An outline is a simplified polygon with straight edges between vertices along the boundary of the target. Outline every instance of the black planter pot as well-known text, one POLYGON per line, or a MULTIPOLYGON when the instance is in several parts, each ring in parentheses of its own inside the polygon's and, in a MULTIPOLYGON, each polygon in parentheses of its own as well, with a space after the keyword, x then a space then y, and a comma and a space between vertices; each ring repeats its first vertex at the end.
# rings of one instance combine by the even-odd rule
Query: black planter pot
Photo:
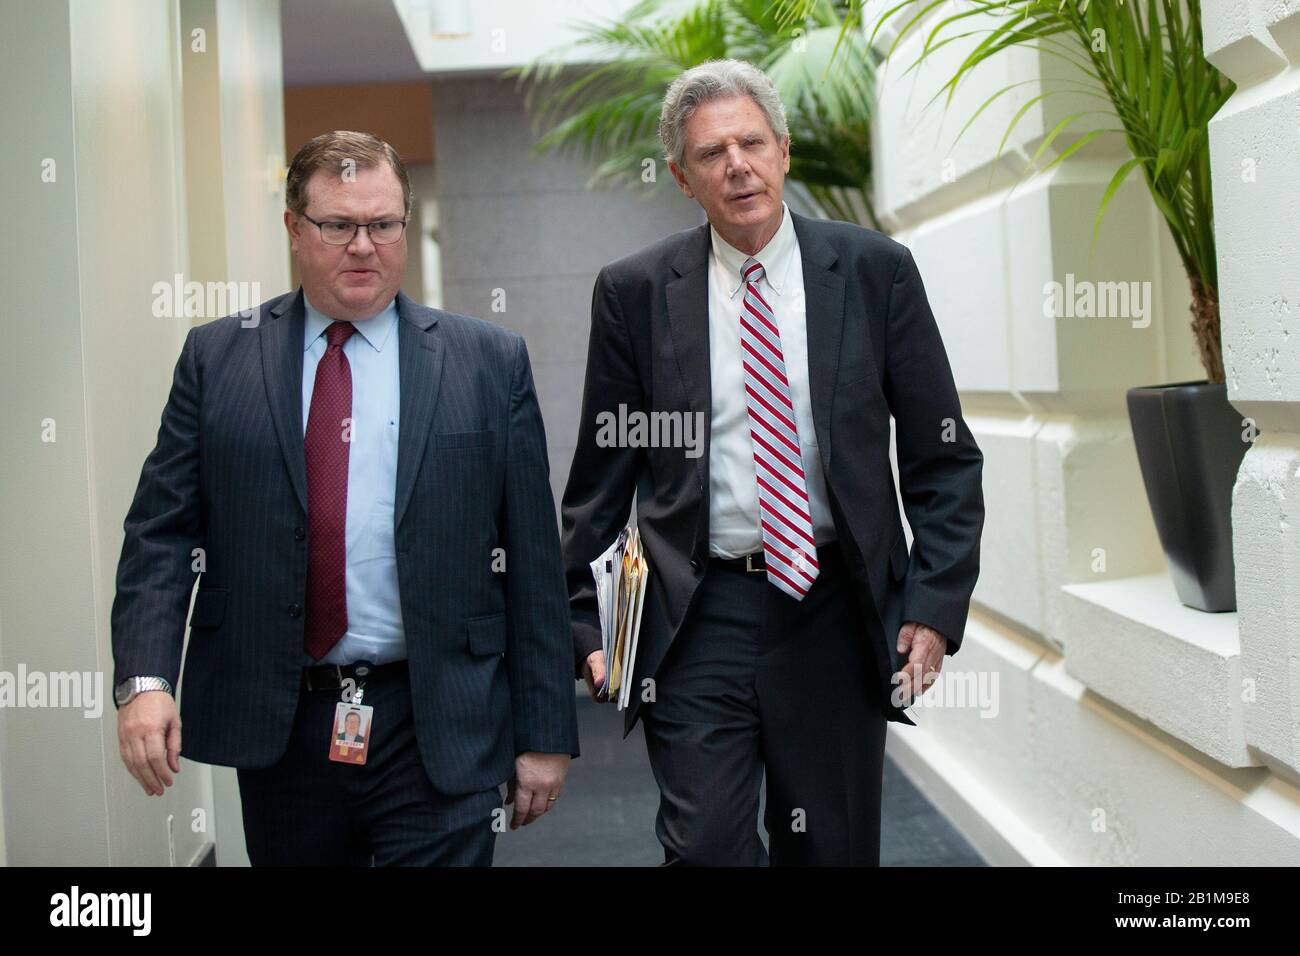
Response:
POLYGON ((1156 527, 1167 557, 1178 596, 1183 604, 1207 612, 1236 610, 1231 524, 1232 491, 1240 463, 1249 445, 1243 438, 1242 415, 1226 400, 1226 385, 1197 382, 1129 389, 1127 403, 1140 466, 1156 527))

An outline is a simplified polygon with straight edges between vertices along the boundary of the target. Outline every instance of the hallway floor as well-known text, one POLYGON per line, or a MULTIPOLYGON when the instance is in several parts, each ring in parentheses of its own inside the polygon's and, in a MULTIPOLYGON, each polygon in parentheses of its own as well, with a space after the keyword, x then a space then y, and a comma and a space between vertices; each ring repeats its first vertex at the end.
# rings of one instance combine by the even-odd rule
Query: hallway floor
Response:
MULTIPOLYGON (((563 795, 554 810, 535 824, 498 836, 494 862, 495 866, 655 866, 663 861, 662 850, 653 834, 658 794, 647 760, 644 739, 639 726, 625 741, 621 736, 622 721, 617 712, 583 697, 577 703, 582 756, 573 762, 563 795)), ((985 866, 978 853, 919 792, 887 756, 885 766, 881 866, 985 866)))

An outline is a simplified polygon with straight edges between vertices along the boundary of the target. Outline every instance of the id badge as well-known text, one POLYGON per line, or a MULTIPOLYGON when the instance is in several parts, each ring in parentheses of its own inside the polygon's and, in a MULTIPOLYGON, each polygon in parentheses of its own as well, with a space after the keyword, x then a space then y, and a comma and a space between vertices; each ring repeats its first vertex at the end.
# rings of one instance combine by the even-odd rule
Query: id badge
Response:
POLYGON ((365 765, 371 737, 373 706, 356 703, 339 702, 336 706, 336 713, 331 738, 329 760, 358 765, 365 765))

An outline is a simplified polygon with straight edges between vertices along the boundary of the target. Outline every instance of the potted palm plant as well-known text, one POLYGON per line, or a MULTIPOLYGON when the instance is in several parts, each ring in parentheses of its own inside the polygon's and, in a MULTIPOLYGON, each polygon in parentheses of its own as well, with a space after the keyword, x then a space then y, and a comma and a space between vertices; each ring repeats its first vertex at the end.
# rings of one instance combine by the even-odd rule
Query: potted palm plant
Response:
POLYGON ((663 96, 670 82, 686 69, 708 60, 734 57, 752 62, 767 72, 782 95, 793 144, 789 177, 825 215, 880 228, 871 201, 870 126, 876 56, 862 37, 840 40, 846 6, 826 0, 811 0, 799 16, 778 15, 769 0, 698 0, 686 3, 667 0, 645 0, 615 20, 579 24, 579 41, 507 73, 526 85, 528 106, 543 133, 534 151, 565 150, 595 163, 594 182, 650 183, 667 176, 656 131, 663 96), (648 164, 654 164, 655 175, 647 175, 648 164))
MULTIPOLYGON (((938 93, 950 100, 959 83, 976 67, 1010 48, 1030 44, 1070 65, 1094 96, 1100 95, 1116 125, 1088 129, 1071 140, 1061 139, 1088 111, 1071 113, 1049 131, 1033 157, 1034 165, 1056 141, 1069 142, 1043 169, 1048 169, 1108 132, 1121 135, 1129 150, 1102 194, 1093 229, 1094 244, 1108 204, 1131 173, 1140 172, 1175 244, 1191 287, 1191 326, 1206 380, 1130 388, 1127 395, 1130 420, 1148 498, 1179 598, 1186 605, 1205 611, 1235 610, 1231 525, 1231 494, 1239 465, 1254 431, 1227 401, 1221 341, 1207 124, 1235 89, 1204 57, 1199 0, 961 0, 897 0, 881 14, 871 32, 871 43, 887 21, 899 27, 885 59, 914 31, 927 31, 917 64, 955 40, 979 38, 938 93)), ((861 32, 863 0, 850 0, 842 27, 845 36, 861 32)), ((807 4, 801 0, 778 2, 782 17, 799 18, 807 4)), ((1027 103, 1012 119, 1008 134, 1033 103, 1058 91, 1047 90, 1027 103)), ((997 91, 976 113, 1013 88, 1014 84, 997 91)))

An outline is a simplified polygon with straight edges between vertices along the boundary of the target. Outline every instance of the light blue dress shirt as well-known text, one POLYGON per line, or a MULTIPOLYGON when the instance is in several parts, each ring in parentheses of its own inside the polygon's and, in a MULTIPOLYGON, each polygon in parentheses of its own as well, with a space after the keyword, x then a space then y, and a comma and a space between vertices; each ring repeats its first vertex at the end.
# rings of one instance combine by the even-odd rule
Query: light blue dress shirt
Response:
MULTIPOLYGON (((398 317, 395 300, 375 316, 354 322, 356 330, 342 346, 351 372, 353 429, 349 451, 346 526, 345 532, 348 629, 344 636, 319 663, 346 664, 365 659, 377 665, 407 658, 400 604, 394 541, 394 510, 400 409, 398 317)), ((317 366, 327 347, 324 331, 334 320, 315 310, 304 294, 305 314, 302 402, 304 439, 309 416, 317 366)), ((304 650, 304 663, 315 663, 304 650)))

